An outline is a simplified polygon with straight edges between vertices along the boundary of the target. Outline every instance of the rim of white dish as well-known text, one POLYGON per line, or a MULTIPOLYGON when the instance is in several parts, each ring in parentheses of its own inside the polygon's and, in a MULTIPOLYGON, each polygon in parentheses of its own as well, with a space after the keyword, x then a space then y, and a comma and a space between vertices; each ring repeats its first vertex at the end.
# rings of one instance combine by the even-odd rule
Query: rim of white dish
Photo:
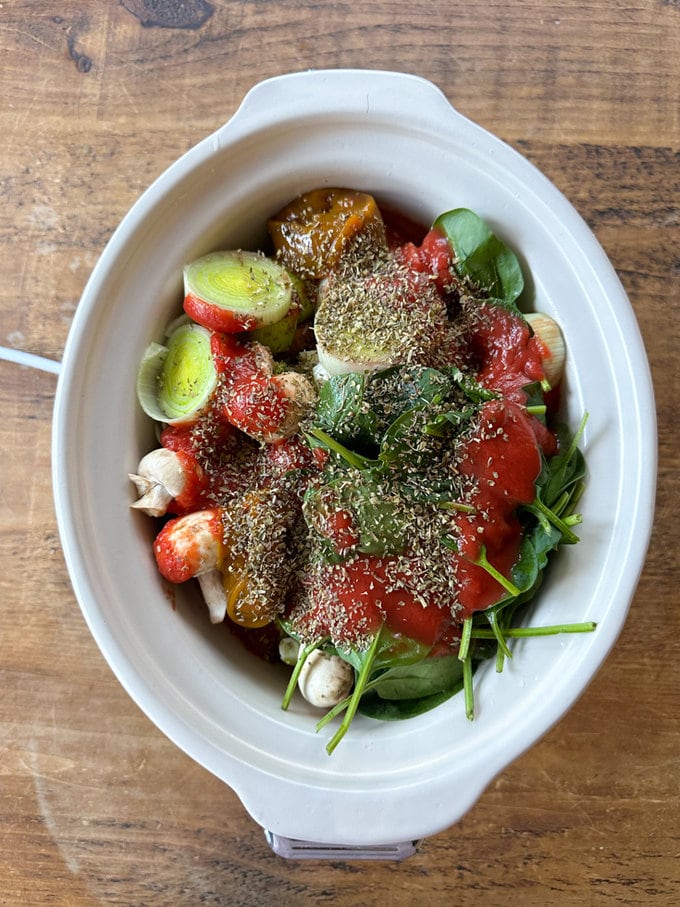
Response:
MULTIPOLYGON (((176 162, 142 195, 113 235, 85 288, 67 343, 55 401, 53 444, 53 479, 57 516, 64 554, 76 595, 90 630, 119 681, 151 720, 186 753, 230 785, 259 824, 278 834, 330 844, 366 845, 427 837, 453 824, 467 811, 496 774, 543 735, 563 715, 593 677, 619 635, 643 565, 652 523, 656 466, 656 432, 653 395, 649 370, 634 315, 616 274, 592 232, 558 190, 517 152, 455 111, 437 87, 418 76, 368 70, 320 70, 281 76, 255 85, 231 119, 176 162), (601 332, 612 337, 607 355, 627 366, 615 388, 615 407, 619 430, 628 442, 619 453, 628 484, 628 496, 617 511, 618 554, 629 567, 616 573, 606 592, 616 604, 604 615, 597 632, 578 649, 570 664, 579 684, 563 687, 556 678, 554 699, 547 706, 538 690, 526 694, 532 709, 503 725, 504 746, 492 748, 483 730, 470 729, 464 764, 448 765, 441 751, 402 771, 397 764, 359 771, 353 763, 343 779, 343 769, 352 762, 338 750, 329 763, 320 745, 318 767, 280 755, 257 736, 248 742, 248 723, 257 717, 244 707, 237 731, 212 726, 190 702, 182 702, 180 689, 169 690, 164 673, 139 670, 142 653, 133 651, 136 644, 110 622, 98 593, 107 565, 88 558, 87 500, 91 492, 74 469, 82 427, 78 414, 92 366, 85 349, 96 336, 103 306, 102 291, 130 250, 132 238, 142 235, 159 216, 157 209, 196 172, 243 143, 261 141, 265 133, 283 134, 304 124, 343 123, 373 129, 407 119, 411 131, 434 137, 442 144, 466 141, 489 167, 497 168, 523 192, 523 203, 543 209, 568 253, 582 264, 582 291, 606 302, 596 316, 601 332)), ((361 732, 349 744, 359 748, 369 761, 378 744, 361 732)), ((431 712, 418 726, 426 728, 436 721, 431 712)), ((288 739, 283 716, 280 734, 288 739)))

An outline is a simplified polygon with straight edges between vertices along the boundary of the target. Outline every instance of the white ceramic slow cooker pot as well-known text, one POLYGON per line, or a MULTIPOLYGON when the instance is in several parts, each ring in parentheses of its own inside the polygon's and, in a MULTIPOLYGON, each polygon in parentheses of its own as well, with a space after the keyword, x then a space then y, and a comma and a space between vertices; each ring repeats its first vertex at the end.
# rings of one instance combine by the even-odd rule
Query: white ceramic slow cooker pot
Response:
POLYGON ((558 190, 518 153, 455 111, 435 85, 414 76, 386 71, 305 71, 255 85, 231 120, 177 161, 139 199, 113 235, 87 284, 68 339, 56 398, 53 451, 56 506, 64 553, 77 598, 93 635, 116 676, 149 718, 178 746, 234 789, 253 818, 276 835, 331 844, 366 846, 423 838, 451 826, 469 809, 494 776, 541 737, 577 699, 604 660, 622 628, 644 559, 653 513, 656 440, 653 400, 648 368, 633 312, 613 269, 591 231, 558 190), (264 239, 266 218, 302 191, 330 184, 362 189, 425 224, 453 206, 473 208, 520 256, 529 279, 529 304, 559 320, 568 346, 563 415, 575 426, 586 409, 590 415, 583 442, 589 473, 579 545, 560 551, 532 612, 533 624, 596 620, 595 633, 520 641, 501 675, 489 664, 476 675, 476 720, 467 721, 459 695, 427 714, 400 723, 358 718, 331 758, 314 728, 317 715, 298 697, 287 713, 280 709, 286 674, 249 656, 224 628, 211 626, 193 588, 177 588, 174 608, 157 572, 151 549, 153 522, 128 507, 134 495, 128 480, 142 454, 155 445, 153 429, 136 404, 134 379, 142 352, 180 309, 182 264, 216 248, 255 248, 264 239))

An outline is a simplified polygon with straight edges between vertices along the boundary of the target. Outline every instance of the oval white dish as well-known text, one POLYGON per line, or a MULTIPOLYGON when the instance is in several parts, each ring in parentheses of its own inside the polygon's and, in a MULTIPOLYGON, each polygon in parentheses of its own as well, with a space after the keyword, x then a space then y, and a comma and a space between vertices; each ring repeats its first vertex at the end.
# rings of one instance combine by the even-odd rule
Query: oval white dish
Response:
POLYGON ((651 529, 656 471, 656 433, 649 371, 633 312, 611 264, 586 224, 556 188, 518 153, 455 111, 435 85, 415 76, 374 71, 330 70, 287 75, 255 85, 231 120, 173 164, 139 199, 113 235, 84 290, 68 340, 56 396, 53 443, 53 482, 62 545, 76 595, 91 632, 120 682, 152 721, 183 750, 233 788, 255 820, 278 836, 363 847, 427 837, 458 821, 499 771, 535 742, 567 711, 598 670, 623 626, 642 566, 651 529), (532 613, 534 624, 594 619, 598 626, 593 634, 520 641, 501 676, 488 664, 476 675, 476 720, 468 722, 459 696, 421 717, 395 724, 358 719, 331 758, 324 752, 325 736, 314 734, 315 713, 298 698, 285 714, 279 707, 287 676, 247 655, 223 628, 211 627, 193 589, 177 589, 173 605, 157 573, 151 550, 153 522, 128 508, 133 493, 126 476, 154 443, 152 427, 135 404, 135 374, 142 352, 180 307, 182 265, 215 248, 256 248, 264 236, 265 219, 300 192, 325 184, 363 189, 424 223, 456 205, 472 208, 522 257, 535 307, 558 319, 568 343, 565 416, 575 426, 586 409, 590 415, 583 445, 590 476, 582 507, 581 545, 561 551, 532 613))

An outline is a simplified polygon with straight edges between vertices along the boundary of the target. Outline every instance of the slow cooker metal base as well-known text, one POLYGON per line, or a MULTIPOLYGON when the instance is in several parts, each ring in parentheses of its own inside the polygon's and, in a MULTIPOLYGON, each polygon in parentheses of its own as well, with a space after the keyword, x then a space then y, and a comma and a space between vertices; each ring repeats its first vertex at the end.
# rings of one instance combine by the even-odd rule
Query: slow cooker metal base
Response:
POLYGON ((362 860, 387 861, 403 861, 417 852, 420 841, 410 841, 384 845, 362 846, 324 844, 288 838, 265 830, 265 837, 272 851, 279 856, 287 859, 362 860))

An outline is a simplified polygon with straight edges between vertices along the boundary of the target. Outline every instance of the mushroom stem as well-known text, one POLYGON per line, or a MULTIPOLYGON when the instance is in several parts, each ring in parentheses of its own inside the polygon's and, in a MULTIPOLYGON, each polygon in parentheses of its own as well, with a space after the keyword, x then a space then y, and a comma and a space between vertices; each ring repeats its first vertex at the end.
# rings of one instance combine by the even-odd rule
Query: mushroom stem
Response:
POLYGON ((213 624, 224 622, 227 611, 227 598, 225 590, 223 576, 220 570, 216 569, 196 576, 205 602, 209 610, 210 620, 213 624))

